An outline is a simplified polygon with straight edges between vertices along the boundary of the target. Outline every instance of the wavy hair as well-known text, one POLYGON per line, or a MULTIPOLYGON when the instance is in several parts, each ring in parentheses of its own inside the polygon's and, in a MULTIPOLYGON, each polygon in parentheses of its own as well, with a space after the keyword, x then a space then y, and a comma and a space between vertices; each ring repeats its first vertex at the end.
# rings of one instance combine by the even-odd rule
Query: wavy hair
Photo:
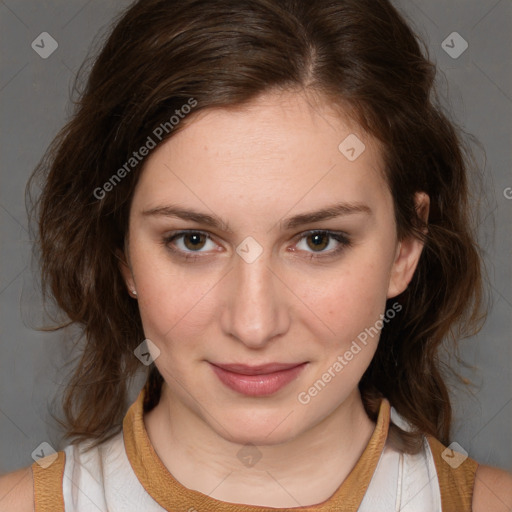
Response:
MULTIPOLYGON (((483 266, 478 245, 469 176, 471 157, 459 129, 444 111, 435 87, 436 69, 421 41, 389 0, 140 0, 127 7, 114 21, 88 71, 82 67, 74 88, 79 92, 69 121, 59 132, 31 176, 27 188, 38 178, 42 188, 36 201, 31 200, 30 217, 35 220, 36 253, 41 270, 43 298, 65 314, 65 320, 46 328, 53 331, 73 324, 80 327, 84 343, 63 397, 64 419, 56 419, 65 428, 65 437, 74 443, 91 438, 93 447, 120 432, 127 405, 129 379, 142 367, 133 352, 145 337, 136 301, 129 296, 119 268, 118 250, 123 250, 131 199, 144 162, 143 158, 102 198, 97 193, 146 141, 148 136, 192 98, 197 102, 193 114, 207 108, 240 106, 271 90, 310 90, 345 110, 367 132, 382 144, 386 178, 393 197, 398 239, 413 235, 425 242, 423 251, 409 288, 393 300, 402 304, 400 318, 383 327, 376 355, 358 385, 368 415, 375 420, 383 395, 417 430, 410 435, 393 426, 390 432, 409 450, 414 450, 421 432, 448 444, 453 413, 439 350, 448 339, 456 342, 479 331, 486 314, 483 307, 483 266), (427 231, 415 208, 414 194, 422 190, 431 197, 427 231), (83 90, 78 91, 82 72, 88 73, 83 90)), ((145 411, 158 404, 163 379, 154 364, 147 368, 145 411)), ((162 136, 160 144, 186 126, 187 119, 162 136)))

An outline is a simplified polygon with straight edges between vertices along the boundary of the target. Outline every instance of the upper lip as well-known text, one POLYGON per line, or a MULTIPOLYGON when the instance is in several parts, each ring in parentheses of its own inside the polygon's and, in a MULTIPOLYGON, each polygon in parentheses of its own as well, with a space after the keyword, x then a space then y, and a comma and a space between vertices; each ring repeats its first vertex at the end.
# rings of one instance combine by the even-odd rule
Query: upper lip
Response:
POLYGON ((225 370, 235 373, 246 375, 251 375, 268 374, 293 368, 305 364, 304 363, 271 363, 260 365, 229 364, 210 363, 225 370))

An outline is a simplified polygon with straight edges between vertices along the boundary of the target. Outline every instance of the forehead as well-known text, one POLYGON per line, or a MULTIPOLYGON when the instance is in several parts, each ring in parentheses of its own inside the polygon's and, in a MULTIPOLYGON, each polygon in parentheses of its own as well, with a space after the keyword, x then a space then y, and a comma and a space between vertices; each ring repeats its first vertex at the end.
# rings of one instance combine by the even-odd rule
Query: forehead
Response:
POLYGON ((361 130, 356 123, 337 109, 299 93, 277 93, 262 96, 244 107, 207 109, 191 115, 177 133, 154 150, 146 161, 136 191, 134 201, 142 201, 145 207, 163 204, 170 199, 185 198, 197 203, 214 201, 224 205, 245 205, 262 214, 276 207, 279 211, 292 208, 297 201, 307 201, 311 207, 334 200, 361 201, 370 196, 381 193, 386 186, 383 176, 381 150, 376 140, 361 130))

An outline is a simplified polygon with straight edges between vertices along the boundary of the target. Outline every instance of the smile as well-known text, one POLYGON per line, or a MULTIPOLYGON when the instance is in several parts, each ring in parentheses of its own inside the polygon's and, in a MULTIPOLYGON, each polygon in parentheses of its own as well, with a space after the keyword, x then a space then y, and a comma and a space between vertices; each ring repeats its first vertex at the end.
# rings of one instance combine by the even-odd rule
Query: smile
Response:
POLYGON ((271 363, 273 364, 259 366, 233 365, 218 365, 211 363, 209 364, 219 379, 224 385, 237 392, 249 396, 268 396, 275 393, 297 378, 308 363, 285 364, 271 363))

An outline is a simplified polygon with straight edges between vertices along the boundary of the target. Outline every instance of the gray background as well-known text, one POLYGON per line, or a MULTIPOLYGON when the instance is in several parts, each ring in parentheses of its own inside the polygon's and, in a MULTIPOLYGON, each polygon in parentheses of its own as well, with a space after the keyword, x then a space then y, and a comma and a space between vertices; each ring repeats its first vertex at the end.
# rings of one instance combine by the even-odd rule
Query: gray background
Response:
MULTIPOLYGON (((126 0, 107 1, 47 0, 0 0, 1 74, 0 80, 1 164, 0 207, 1 264, 0 279, 0 474, 31 464, 33 451, 44 441, 58 450, 63 448, 59 432, 48 413, 55 395, 61 391, 64 374, 62 363, 69 354, 69 347, 64 349, 64 339, 71 339, 73 332, 39 333, 33 329, 42 319, 36 272, 31 266, 30 253, 31 247, 24 202, 24 189, 28 176, 71 111, 69 100, 73 78, 91 46, 105 30, 112 17, 130 3, 126 0), (58 42, 58 49, 49 57, 43 60, 30 45, 43 32, 49 32, 58 42)), ((512 22, 512 0, 402 0, 398 5, 427 44, 432 58, 438 65, 442 95, 455 120, 482 143, 486 154, 477 153, 479 160, 486 168, 487 196, 480 225, 480 235, 489 268, 488 284, 493 300, 487 323, 480 334, 460 344, 463 360, 477 368, 460 370, 476 384, 471 393, 460 386, 453 388, 456 410, 454 438, 476 461, 512 470, 512 427, 511 350, 512 286, 511 272, 512 222, 511 128, 512 110, 512 22), (448 56, 441 44, 455 30, 470 44, 459 58, 448 56)), ((133 398, 141 384, 140 380, 134 383, 133 398)))

